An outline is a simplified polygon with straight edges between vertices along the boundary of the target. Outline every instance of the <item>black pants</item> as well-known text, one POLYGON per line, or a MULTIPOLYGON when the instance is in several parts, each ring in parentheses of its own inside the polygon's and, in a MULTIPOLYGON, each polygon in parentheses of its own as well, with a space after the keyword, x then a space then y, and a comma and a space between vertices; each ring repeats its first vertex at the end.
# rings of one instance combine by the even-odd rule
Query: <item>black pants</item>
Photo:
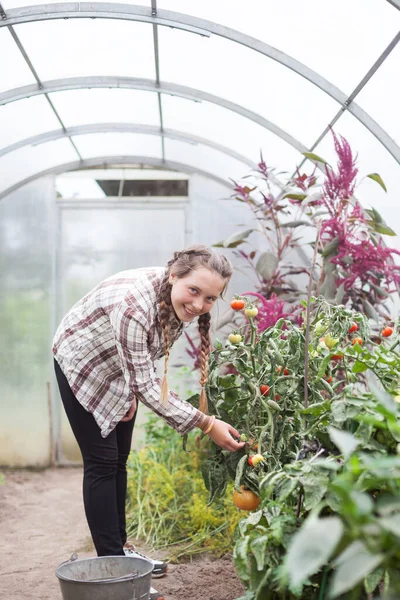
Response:
POLYGON ((101 435, 100 429, 91 413, 87 412, 78 401, 72 391, 65 376, 57 362, 55 360, 55 370, 61 397, 70 424, 82 454, 84 468, 83 487, 83 497, 86 516, 95 548, 99 556, 124 555, 123 546, 126 541, 126 521, 125 510, 127 483, 127 474, 126 465, 131 445, 132 433, 137 411, 132 420, 118 423, 115 429, 104 439, 101 435))

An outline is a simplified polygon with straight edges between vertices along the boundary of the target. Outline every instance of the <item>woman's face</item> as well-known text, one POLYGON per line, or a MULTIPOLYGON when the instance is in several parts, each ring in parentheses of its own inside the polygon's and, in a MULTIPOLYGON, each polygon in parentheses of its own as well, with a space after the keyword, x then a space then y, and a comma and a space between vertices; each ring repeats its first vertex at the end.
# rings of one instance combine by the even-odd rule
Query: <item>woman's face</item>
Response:
POLYGON ((175 274, 171 273, 169 277, 169 281, 172 285, 171 294, 171 299, 172 305, 177 316, 182 322, 190 322, 196 317, 210 311, 217 299, 221 294, 227 282, 218 274, 204 267, 200 267, 191 272, 186 277, 178 278, 175 274))

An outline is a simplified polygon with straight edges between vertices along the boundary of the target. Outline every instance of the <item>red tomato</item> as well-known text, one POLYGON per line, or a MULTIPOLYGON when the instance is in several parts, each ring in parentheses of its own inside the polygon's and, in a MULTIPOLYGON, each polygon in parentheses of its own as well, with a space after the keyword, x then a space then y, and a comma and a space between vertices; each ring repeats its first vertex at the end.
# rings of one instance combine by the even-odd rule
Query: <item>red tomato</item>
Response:
POLYGON ((277 394, 276 393, 275 400, 279 401, 280 400, 280 396, 277 394))
POLYGON ((239 311, 243 309, 245 305, 245 304, 244 300, 237 299, 233 299, 235 300, 232 300, 230 305, 233 310, 239 311))
POLYGON ((360 346, 364 343, 363 342, 362 338, 358 337, 357 337, 352 340, 352 345, 359 344, 360 346))
MULTIPOLYGON (((285 376, 289 375, 289 371, 285 366, 283 373, 285 376)), ((277 368, 277 372, 280 373, 282 369, 282 366, 278 366, 277 368)))
POLYGON ((269 396, 270 390, 270 386, 266 385, 261 385, 260 387, 260 391, 262 396, 269 396))
POLYGON ((330 359, 332 361, 338 362, 339 361, 343 358, 343 354, 333 354, 330 359))
POLYGON ((331 375, 328 379, 325 374, 324 379, 328 382, 326 383, 331 383, 333 379, 333 378, 331 375))
POLYGON ((385 327, 382 331, 382 336, 387 337, 391 336, 393 332, 393 329, 390 327, 385 327))
POLYGON ((358 330, 358 326, 357 323, 353 322, 350 328, 349 327, 348 333, 352 333, 358 330))

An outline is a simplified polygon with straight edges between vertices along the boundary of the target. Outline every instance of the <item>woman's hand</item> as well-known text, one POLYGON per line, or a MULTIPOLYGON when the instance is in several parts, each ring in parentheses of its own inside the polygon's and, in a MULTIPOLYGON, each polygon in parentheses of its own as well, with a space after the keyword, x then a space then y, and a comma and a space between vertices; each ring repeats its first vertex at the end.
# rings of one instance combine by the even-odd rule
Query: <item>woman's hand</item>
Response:
POLYGON ((233 452, 238 450, 244 446, 246 442, 237 442, 233 437, 240 438, 240 435, 236 429, 229 424, 221 420, 215 419, 213 427, 208 435, 217 445, 226 450, 233 452))
POLYGON ((136 397, 134 395, 132 404, 130 408, 126 414, 121 420, 121 422, 125 422, 130 421, 133 417, 136 411, 137 405, 136 397))

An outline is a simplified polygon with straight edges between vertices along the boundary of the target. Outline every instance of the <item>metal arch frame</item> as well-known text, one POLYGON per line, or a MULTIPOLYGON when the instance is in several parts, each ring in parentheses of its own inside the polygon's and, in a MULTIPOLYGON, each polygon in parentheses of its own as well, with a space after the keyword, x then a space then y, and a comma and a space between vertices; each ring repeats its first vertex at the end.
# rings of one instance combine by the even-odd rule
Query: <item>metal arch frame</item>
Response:
POLYGON ((280 63, 312 83, 338 102, 341 106, 343 111, 347 110, 361 122, 378 140, 396 160, 400 165, 400 149, 391 137, 364 111, 339 89, 316 72, 294 58, 263 42, 233 29, 202 19, 176 12, 165 10, 154 11, 150 8, 134 5, 102 3, 74 2, 49 5, 37 5, 8 10, 0 22, 0 27, 32 22, 37 21, 74 18, 107 18, 136 21, 181 29, 207 36, 214 34, 245 46, 266 56, 280 63))
POLYGON ((232 191, 232 185, 227 181, 218 176, 198 168, 180 162, 151 157, 133 155, 131 156, 107 156, 85 159, 81 161, 75 161, 61 164, 56 166, 34 174, 0 192, 0 201, 23 186, 47 175, 57 175, 68 171, 81 170, 102 166, 105 168, 115 165, 146 165, 162 169, 176 171, 191 175, 198 175, 210 179, 232 191))
POLYGON ((307 148, 300 142, 278 126, 258 114, 230 101, 215 95, 182 85, 171 83, 163 82, 158 85, 150 79, 109 76, 88 76, 50 80, 39 85, 33 84, 9 90, 0 94, 0 106, 9 103, 33 96, 71 90, 97 88, 112 88, 131 89, 161 93, 179 97, 196 102, 206 101, 236 113, 260 125, 282 139, 301 153, 306 152, 307 148))
POLYGON ((201 144, 207 146, 243 163, 252 169, 256 168, 256 163, 231 149, 222 145, 202 137, 171 129, 163 129, 161 132, 160 127, 140 124, 124 123, 98 123, 94 124, 88 124, 50 131, 27 138, 26 138, 4 148, 0 148, 0 158, 6 154, 29 145, 35 146, 62 138, 67 138, 81 135, 101 133, 137 133, 147 135, 162 136, 194 145, 201 144))
POLYGON ((400 0, 387 0, 389 4, 390 4, 398 10, 400 10, 400 0))

